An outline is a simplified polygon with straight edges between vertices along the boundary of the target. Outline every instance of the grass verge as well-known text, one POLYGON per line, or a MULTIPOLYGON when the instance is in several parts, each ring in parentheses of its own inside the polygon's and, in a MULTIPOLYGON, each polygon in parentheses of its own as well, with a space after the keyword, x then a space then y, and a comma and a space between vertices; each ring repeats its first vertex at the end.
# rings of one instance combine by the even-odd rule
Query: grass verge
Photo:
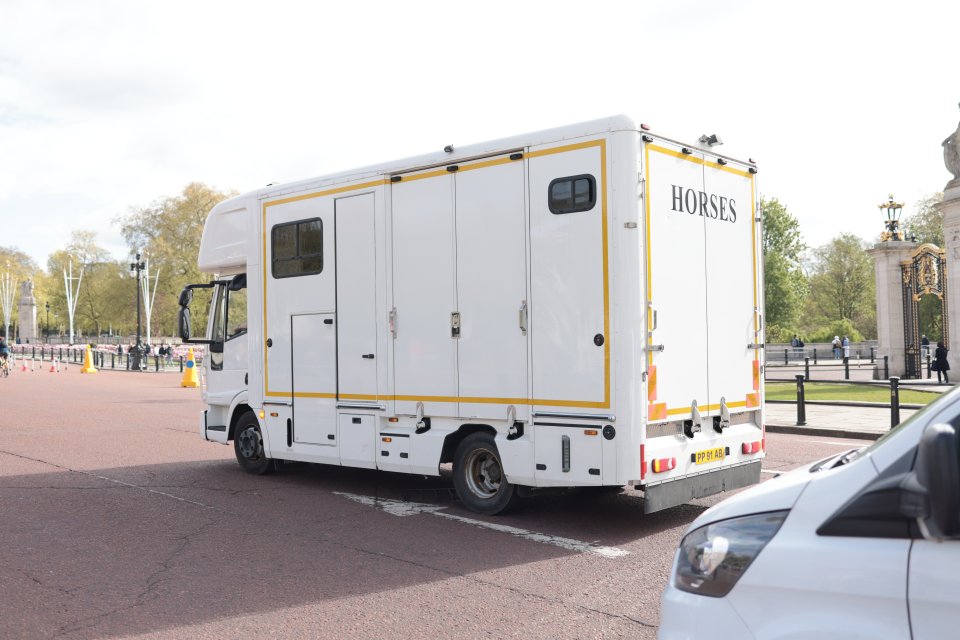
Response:
MULTIPOLYGON (((889 404, 890 400, 889 386, 883 385, 872 386, 843 384, 830 384, 810 382, 804 384, 805 399, 809 401, 847 401, 870 402, 889 404)), ((796 401, 796 383, 765 383, 766 400, 779 400, 796 401)), ((938 397, 941 393, 935 392, 906 390, 900 389, 900 403, 926 405, 938 397)))

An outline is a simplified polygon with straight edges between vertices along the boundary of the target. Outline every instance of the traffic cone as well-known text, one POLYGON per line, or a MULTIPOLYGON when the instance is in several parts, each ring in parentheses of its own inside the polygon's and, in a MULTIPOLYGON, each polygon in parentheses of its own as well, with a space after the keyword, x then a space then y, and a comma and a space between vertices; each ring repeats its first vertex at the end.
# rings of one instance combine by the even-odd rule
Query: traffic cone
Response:
POLYGON ((196 388, 200 386, 196 363, 193 349, 191 348, 188 353, 188 357, 186 362, 181 382, 181 387, 196 388))
POLYGON ((81 373, 97 373, 97 369, 95 367, 93 363, 92 351, 89 345, 85 348, 84 363, 81 369, 81 373))
POLYGON ((26 372, 28 371, 26 358, 22 359, 21 360, 22 365, 21 370, 22 372, 26 372))
POLYGON ((50 367, 49 372, 54 373, 58 373, 58 370, 56 364, 56 360, 52 359, 50 367))

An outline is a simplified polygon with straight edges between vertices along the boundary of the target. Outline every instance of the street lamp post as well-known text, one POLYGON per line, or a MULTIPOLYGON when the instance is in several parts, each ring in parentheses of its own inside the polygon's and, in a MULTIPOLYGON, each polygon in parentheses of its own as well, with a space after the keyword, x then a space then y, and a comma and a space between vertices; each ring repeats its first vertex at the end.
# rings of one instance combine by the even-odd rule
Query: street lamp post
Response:
POLYGON ((891 193, 887 202, 879 204, 878 207, 885 216, 885 226, 886 230, 881 235, 881 241, 905 241, 905 235, 899 227, 899 221, 902 211, 903 203, 895 202, 891 193))
POLYGON ((143 347, 141 339, 142 326, 141 325, 141 273, 146 267, 145 263, 141 261, 141 254, 138 252, 135 257, 135 262, 129 264, 131 277, 136 277, 137 301, 137 314, 136 343, 130 353, 131 365, 131 370, 141 371, 143 364, 143 347))

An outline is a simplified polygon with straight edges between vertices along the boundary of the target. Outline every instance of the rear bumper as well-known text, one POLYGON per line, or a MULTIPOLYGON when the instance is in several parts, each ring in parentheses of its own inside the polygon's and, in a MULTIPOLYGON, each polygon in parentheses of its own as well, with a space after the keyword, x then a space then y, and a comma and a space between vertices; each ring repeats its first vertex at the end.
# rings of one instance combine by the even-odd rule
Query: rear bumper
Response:
POLYGON ((696 475, 684 477, 651 486, 644 487, 644 513, 651 513, 682 504, 692 499, 704 497, 758 483, 760 479, 761 459, 730 467, 696 475))

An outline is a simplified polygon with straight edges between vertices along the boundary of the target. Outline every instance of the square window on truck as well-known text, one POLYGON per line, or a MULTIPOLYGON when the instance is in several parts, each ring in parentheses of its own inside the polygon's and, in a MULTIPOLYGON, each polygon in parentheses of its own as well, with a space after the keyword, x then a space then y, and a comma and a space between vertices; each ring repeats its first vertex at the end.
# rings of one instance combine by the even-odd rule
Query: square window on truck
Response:
POLYGON ((550 182, 548 189, 548 202, 549 210, 554 214, 565 214, 591 210, 596 204, 596 187, 594 175, 580 175, 555 179, 550 182))
POLYGON ((322 243, 323 231, 321 218, 314 218, 274 226, 271 231, 272 274, 274 278, 280 278, 319 274, 323 269, 323 256, 322 243))

